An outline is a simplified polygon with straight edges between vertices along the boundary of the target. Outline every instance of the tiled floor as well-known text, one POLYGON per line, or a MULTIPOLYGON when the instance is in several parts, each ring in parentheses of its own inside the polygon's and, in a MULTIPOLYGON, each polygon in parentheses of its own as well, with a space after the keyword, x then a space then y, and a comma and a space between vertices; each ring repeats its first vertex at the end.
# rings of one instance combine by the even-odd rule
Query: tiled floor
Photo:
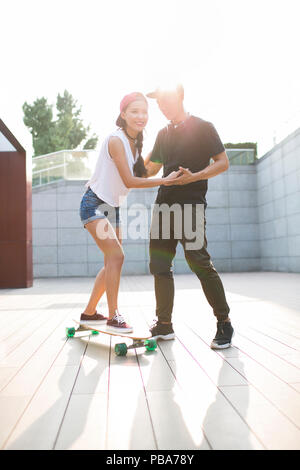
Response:
MULTIPOLYGON (((215 332, 215 320, 195 275, 177 275, 174 315, 176 341, 160 342, 156 352, 147 352, 143 349, 130 350, 125 358, 114 354, 114 344, 121 339, 104 335, 66 339, 65 328, 82 312, 94 282, 92 278, 36 279, 32 289, 0 290, 0 314, 2 321, 0 336, 0 443, 2 449, 203 449, 300 449, 300 274, 261 272, 257 273, 221 273, 231 311, 230 315, 235 329, 234 346, 222 352, 212 351, 209 346, 215 332)), ((144 333, 154 317, 155 301, 152 276, 122 277, 119 301, 120 311, 135 327, 136 331, 144 333)), ((98 310, 107 311, 105 298, 98 310)))

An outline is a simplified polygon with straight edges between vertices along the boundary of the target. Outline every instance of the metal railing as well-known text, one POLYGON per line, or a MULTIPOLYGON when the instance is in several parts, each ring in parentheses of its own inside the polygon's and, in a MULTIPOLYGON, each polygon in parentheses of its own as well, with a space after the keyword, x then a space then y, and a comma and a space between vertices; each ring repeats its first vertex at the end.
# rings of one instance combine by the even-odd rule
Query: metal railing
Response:
MULTIPOLYGON (((97 155, 97 151, 93 150, 78 151, 74 150, 64 150, 33 158, 32 187, 38 187, 63 180, 86 180, 90 178, 96 163, 97 155)), ((254 149, 225 149, 230 161, 230 165, 248 165, 255 163, 255 154, 254 149)))
POLYGON ((32 165, 32 186, 37 187, 63 180, 80 180, 89 179, 95 166, 97 154, 95 150, 78 151, 74 150, 64 150, 33 158, 32 165))

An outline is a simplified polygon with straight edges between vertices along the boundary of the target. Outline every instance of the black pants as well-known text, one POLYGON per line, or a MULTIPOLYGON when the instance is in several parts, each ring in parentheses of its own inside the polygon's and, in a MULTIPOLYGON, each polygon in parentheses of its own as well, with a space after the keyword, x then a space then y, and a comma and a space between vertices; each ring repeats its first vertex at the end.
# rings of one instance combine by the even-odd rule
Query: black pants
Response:
MULTIPOLYGON (((166 322, 171 322, 174 298, 174 282, 172 268, 172 262, 176 253, 176 249, 178 241, 182 244, 187 262, 192 271, 196 274, 201 283, 204 294, 218 320, 223 320, 227 318, 230 310, 226 300, 225 294, 222 282, 213 264, 207 251, 207 241, 205 231, 206 225, 205 212, 203 219, 203 246, 199 249, 187 249, 187 242, 191 240, 185 239, 184 232, 179 239, 174 229, 174 217, 171 213, 170 222, 170 237, 164 238, 161 228, 162 222, 161 216, 158 221, 154 216, 155 210, 154 208, 150 237, 150 271, 154 276, 156 303, 156 314, 159 321, 166 322), (153 238, 153 229, 156 228, 156 238, 153 238), (159 227, 156 226, 159 222, 159 227)), ((193 217, 195 215, 193 207, 193 217)))

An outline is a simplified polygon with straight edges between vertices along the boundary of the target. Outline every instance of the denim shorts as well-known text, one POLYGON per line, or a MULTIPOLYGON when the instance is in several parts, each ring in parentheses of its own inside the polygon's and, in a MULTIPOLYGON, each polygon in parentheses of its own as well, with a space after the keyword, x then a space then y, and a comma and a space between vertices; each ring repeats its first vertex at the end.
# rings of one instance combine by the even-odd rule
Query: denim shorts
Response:
POLYGON ((114 207, 106 203, 102 200, 93 192, 91 188, 88 188, 82 198, 80 206, 80 217, 83 224, 84 225, 94 220, 107 218, 111 224, 115 227, 119 227, 121 223, 119 207, 114 207))

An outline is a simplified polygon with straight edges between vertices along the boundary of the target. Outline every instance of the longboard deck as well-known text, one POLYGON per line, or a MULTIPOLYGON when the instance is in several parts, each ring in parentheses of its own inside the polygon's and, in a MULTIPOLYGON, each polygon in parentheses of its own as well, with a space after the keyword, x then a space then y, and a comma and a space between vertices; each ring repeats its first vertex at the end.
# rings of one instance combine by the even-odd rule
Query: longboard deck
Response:
POLYGON ((98 325, 82 324, 76 320, 73 320, 75 324, 79 325, 81 332, 82 330, 91 331, 95 331, 99 333, 107 334, 107 335, 120 337, 127 338, 131 339, 135 341, 140 341, 150 339, 153 337, 151 335, 147 336, 136 336, 132 333, 123 334, 110 331, 107 331, 106 328, 97 328, 98 325))

